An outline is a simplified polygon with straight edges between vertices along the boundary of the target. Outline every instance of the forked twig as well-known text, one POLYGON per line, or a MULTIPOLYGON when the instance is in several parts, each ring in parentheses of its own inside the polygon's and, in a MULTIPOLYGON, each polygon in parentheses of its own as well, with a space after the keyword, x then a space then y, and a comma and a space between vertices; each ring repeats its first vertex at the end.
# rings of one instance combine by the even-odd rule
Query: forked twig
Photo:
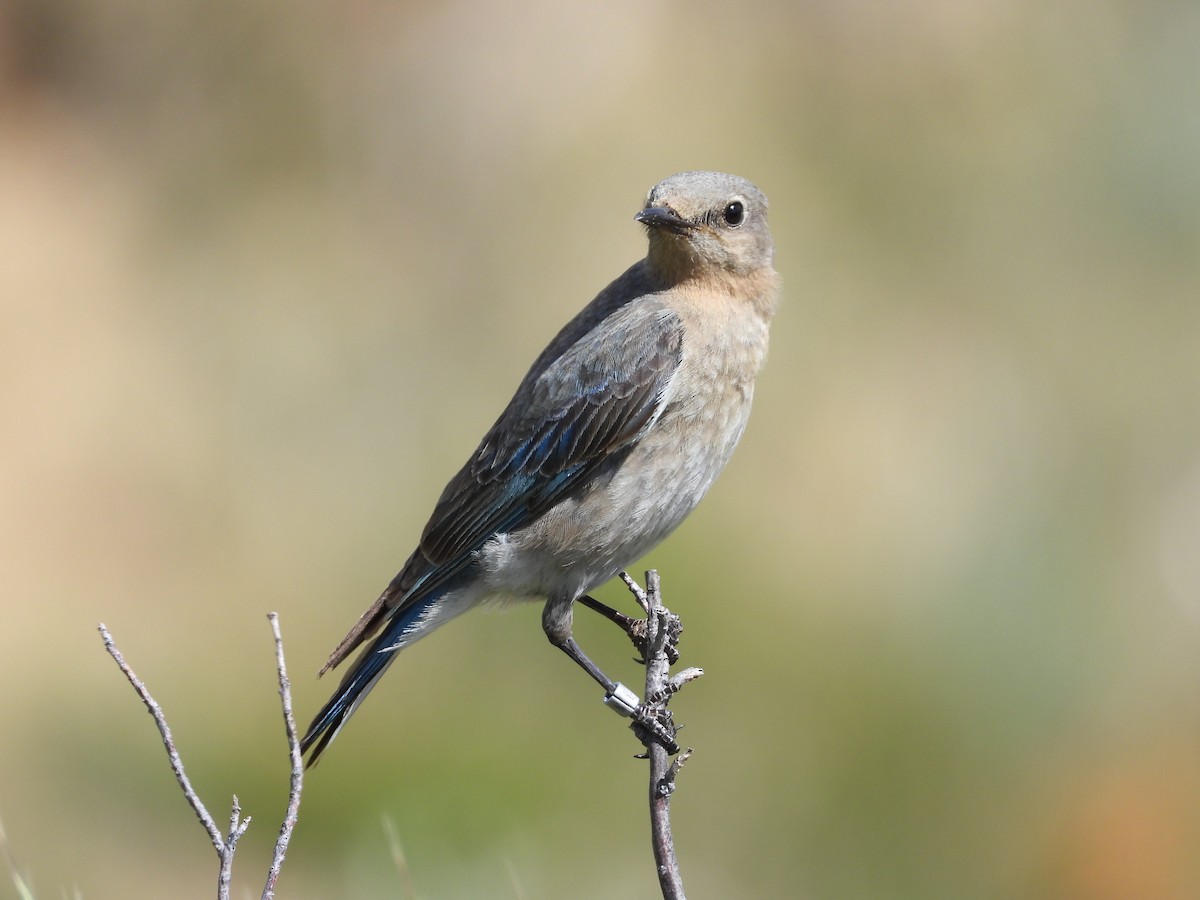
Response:
MULTIPOLYGON (((228 834, 223 835, 186 775, 181 757, 175 746, 171 730, 161 707, 125 660, 104 623, 99 623, 98 628, 106 649, 136 692, 155 722, 167 753, 170 767, 190 806, 207 832, 220 860, 218 879, 218 900, 229 900, 232 875, 232 865, 238 841, 250 825, 251 817, 242 818, 239 799, 235 794, 232 800, 228 834)), ((287 809, 274 850, 273 858, 261 900, 273 900, 275 887, 288 845, 296 824, 302 787, 303 768, 292 708, 292 702, 277 614, 271 612, 268 616, 274 637, 281 698, 291 761, 291 776, 287 809)))

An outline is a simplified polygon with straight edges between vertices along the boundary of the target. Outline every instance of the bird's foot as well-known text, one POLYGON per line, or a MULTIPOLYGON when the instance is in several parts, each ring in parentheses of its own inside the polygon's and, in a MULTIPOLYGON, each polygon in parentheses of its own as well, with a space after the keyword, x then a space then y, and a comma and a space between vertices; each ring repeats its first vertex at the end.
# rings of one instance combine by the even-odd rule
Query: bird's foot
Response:
POLYGON ((652 570, 647 572, 647 589, 643 589, 626 571, 619 572, 619 576, 646 614, 645 619, 635 620, 637 626, 626 631, 643 657, 638 662, 646 665, 653 654, 664 654, 669 667, 679 660, 678 644, 682 631, 682 621, 662 605, 657 573, 652 570))
POLYGON ((691 667, 672 679, 665 688, 648 697, 646 702, 642 702, 632 690, 617 682, 612 690, 605 695, 605 703, 617 713, 632 720, 630 726, 642 743, 648 746, 651 741, 659 743, 671 754, 679 753, 680 748, 675 739, 678 729, 666 704, 670 697, 687 683, 703 674, 702 670, 691 667))
POLYGON ((638 739, 648 748, 651 742, 658 742, 672 755, 679 753, 680 747, 675 739, 678 729, 673 720, 670 710, 663 706, 653 706, 642 703, 634 713, 631 727, 638 739))
POLYGON ((648 628, 646 619, 636 618, 625 614, 585 594, 576 601, 589 609, 600 614, 618 626, 630 639, 640 656, 637 662, 641 665, 645 665, 645 655, 647 651, 647 640, 648 628))
MULTIPOLYGON (((648 618, 651 613, 647 612, 647 618, 636 618, 620 612, 585 594, 576 602, 600 614, 615 624, 628 636, 640 656, 634 660, 640 665, 645 665, 650 649, 649 645, 650 627, 648 618)), ((677 617, 671 615, 666 623, 666 638, 664 650, 671 665, 679 660, 678 643, 682 628, 677 617)))
POLYGON ((677 729, 665 704, 666 700, 681 687, 683 682, 666 690, 658 692, 645 703, 641 702, 635 692, 619 682, 605 696, 605 704, 622 716, 632 719, 631 727, 644 745, 653 740, 659 743, 671 754, 679 753, 679 747, 674 739, 677 729))
POLYGON ((627 573, 621 572, 622 579, 646 614, 644 619, 628 616, 586 595, 576 601, 618 625, 629 637, 641 656, 638 663, 647 667, 647 694, 644 700, 624 685, 610 680, 584 656, 569 637, 559 645, 606 688, 605 703, 618 714, 631 719, 631 728, 648 751, 653 744, 659 744, 671 754, 679 754, 680 748, 675 739, 678 730, 667 707, 670 698, 686 684, 704 674, 700 668, 689 668, 671 677, 668 668, 679 660, 678 644, 682 631, 681 620, 661 604, 657 574, 652 571, 647 573, 647 590, 643 590, 627 573))

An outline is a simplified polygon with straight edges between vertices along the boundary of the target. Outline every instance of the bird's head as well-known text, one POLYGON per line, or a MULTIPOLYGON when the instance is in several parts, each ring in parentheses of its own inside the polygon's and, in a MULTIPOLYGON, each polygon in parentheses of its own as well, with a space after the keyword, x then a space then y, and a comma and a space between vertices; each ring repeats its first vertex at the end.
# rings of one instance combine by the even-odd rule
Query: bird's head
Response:
POLYGON ((738 275, 748 275, 772 267, 773 243, 767 224, 768 199, 751 182, 737 176, 707 171, 695 171, 671 175, 650 190, 643 208, 635 217, 649 231, 649 261, 664 277, 677 278, 693 274, 726 272, 738 275))

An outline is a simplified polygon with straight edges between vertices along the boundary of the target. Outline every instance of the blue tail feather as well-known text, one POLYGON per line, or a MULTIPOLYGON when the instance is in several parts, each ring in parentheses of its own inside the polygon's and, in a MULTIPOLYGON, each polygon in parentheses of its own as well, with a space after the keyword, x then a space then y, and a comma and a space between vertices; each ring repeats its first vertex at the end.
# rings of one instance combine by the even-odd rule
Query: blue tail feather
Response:
POLYGON ((385 628, 356 659, 333 695, 318 713, 301 741, 301 753, 307 753, 312 749, 306 765, 311 767, 337 735, 341 728, 394 659, 397 652, 396 644, 404 634, 440 597, 441 593, 425 598, 398 612, 387 624, 385 628))

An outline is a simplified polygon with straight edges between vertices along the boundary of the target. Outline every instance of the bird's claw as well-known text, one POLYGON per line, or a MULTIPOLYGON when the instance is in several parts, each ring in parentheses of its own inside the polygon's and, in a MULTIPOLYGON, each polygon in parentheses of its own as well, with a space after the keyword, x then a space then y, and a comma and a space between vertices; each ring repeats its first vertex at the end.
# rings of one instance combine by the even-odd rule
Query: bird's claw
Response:
POLYGON ((631 727, 640 740, 649 747, 651 741, 659 742, 671 755, 679 753, 680 748, 675 739, 677 728, 668 709, 652 707, 642 704, 633 713, 631 727))
POLYGON ((661 705, 677 688, 659 693, 652 703, 643 703, 634 691, 619 682, 605 695, 604 702, 608 707, 624 717, 632 719, 631 727, 645 745, 650 741, 657 741, 671 754, 679 753, 679 747, 674 739, 677 729, 672 719, 670 711, 661 705))

